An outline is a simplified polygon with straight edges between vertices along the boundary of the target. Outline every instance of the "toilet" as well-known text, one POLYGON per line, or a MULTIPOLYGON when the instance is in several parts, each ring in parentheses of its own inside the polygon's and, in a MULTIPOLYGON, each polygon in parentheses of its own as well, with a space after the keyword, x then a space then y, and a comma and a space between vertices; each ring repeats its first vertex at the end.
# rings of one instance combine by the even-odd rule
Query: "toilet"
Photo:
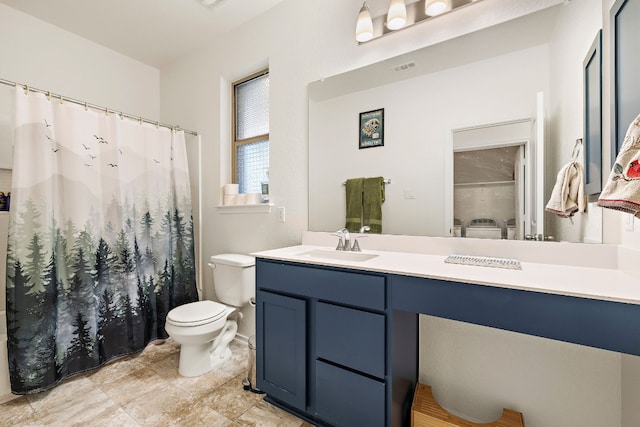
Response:
POLYGON ((169 336, 180 344, 179 374, 186 377, 194 377, 204 374, 231 357, 230 343, 234 338, 238 328, 237 321, 228 318, 234 311, 248 304, 255 295, 255 257, 241 254, 219 254, 211 257, 209 264, 213 272, 215 294, 220 302, 206 300, 185 304, 172 309, 166 317, 165 329, 169 336))

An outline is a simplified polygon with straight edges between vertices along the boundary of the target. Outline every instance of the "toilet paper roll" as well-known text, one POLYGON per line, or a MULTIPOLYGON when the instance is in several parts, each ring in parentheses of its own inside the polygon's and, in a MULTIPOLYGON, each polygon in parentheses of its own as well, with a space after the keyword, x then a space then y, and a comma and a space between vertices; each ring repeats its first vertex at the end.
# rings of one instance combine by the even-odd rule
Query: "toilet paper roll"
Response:
POLYGON ((237 195, 239 192, 239 184, 225 184, 224 187, 224 195, 237 195))
POLYGON ((238 194, 237 197, 237 204, 242 205, 247 204, 247 194, 238 194))
POLYGON ((237 197, 239 196, 235 194, 230 194, 232 195, 225 195, 223 199, 223 204, 226 205, 234 205, 238 204, 237 197))
POLYGON ((246 204, 260 204, 261 202, 261 194, 259 193, 247 193, 246 196, 246 204))

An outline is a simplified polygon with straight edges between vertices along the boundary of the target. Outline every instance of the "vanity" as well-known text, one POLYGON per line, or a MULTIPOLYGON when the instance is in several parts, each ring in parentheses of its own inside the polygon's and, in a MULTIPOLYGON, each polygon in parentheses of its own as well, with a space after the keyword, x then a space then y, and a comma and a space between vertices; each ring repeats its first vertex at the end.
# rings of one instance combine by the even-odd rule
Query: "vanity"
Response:
MULTIPOLYGON (((340 426, 410 426, 410 407, 418 375, 418 313, 640 356, 640 289, 632 272, 621 267, 620 248, 603 245, 580 245, 579 251, 596 251, 591 254, 557 255, 568 250, 569 243, 553 243, 521 260, 522 269, 492 268, 444 263, 448 251, 463 250, 472 253, 487 245, 472 239, 415 238, 407 243, 406 236, 371 236, 367 247, 386 246, 392 250, 366 250, 359 255, 336 256, 321 233, 307 233, 302 245, 256 253, 257 319, 257 386, 267 393, 266 400, 313 423, 340 426)), ((494 253, 516 253, 529 243, 540 247, 540 242, 504 242, 495 242, 494 253)))

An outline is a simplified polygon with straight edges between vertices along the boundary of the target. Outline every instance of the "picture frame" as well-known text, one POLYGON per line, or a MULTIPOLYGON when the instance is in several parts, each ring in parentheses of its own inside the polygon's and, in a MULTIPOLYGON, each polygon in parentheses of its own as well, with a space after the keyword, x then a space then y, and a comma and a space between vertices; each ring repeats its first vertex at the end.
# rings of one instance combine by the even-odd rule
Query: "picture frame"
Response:
POLYGON ((384 146, 384 108, 381 108, 373 110, 359 113, 358 131, 359 137, 359 149, 384 146))
POLYGON ((583 62, 584 90, 583 114, 584 118, 584 155, 585 189, 586 195, 599 194, 602 190, 602 144, 603 140, 602 131, 602 57, 601 53, 602 39, 602 29, 597 34, 583 62))

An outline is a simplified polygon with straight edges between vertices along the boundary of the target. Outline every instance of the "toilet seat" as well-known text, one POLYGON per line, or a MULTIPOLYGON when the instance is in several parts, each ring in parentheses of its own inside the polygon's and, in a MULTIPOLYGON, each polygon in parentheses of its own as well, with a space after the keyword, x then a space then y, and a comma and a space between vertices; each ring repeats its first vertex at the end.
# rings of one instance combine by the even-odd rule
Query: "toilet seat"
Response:
POLYGON ((166 317, 167 321, 175 325, 184 327, 197 326, 213 322, 227 315, 227 306, 210 300, 204 300, 182 305, 171 310, 166 317))

